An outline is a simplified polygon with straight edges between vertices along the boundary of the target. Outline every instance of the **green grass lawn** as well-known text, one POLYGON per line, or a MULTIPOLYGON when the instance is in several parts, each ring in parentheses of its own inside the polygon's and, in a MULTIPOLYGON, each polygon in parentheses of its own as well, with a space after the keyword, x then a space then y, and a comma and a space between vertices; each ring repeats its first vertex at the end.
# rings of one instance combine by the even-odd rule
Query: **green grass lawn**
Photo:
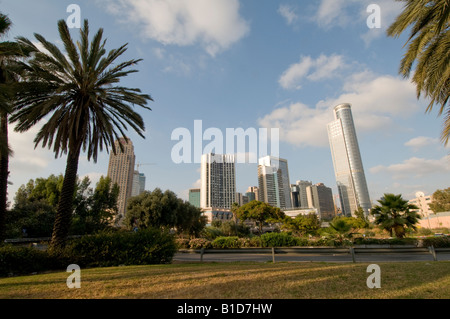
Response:
POLYGON ((0 299, 20 298, 24 299, 41 298, 63 299, 68 298, 82 298, 97 299, 101 298, 188 299, 236 299, 249 298, 254 299, 265 298, 269 299, 322 298, 364 299, 405 298, 446 299, 450 298, 450 261, 429 262, 378 263, 381 269, 381 288, 368 288, 366 282, 371 273, 367 272, 368 263, 242 263, 177 263, 166 265, 129 266, 102 268, 81 269, 81 288, 69 289, 65 283, 70 273, 60 272, 5 278, 0 278, 0 299))

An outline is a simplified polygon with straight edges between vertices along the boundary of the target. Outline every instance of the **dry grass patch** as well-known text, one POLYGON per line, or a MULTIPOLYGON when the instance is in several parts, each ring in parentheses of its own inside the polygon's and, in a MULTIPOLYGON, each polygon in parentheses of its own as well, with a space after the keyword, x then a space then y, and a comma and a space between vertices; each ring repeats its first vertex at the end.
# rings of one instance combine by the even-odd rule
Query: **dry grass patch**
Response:
POLYGON ((100 299, 104 298, 185 299, 239 299, 246 298, 257 299, 332 298, 358 299, 375 298, 379 299, 390 298, 439 298, 446 299, 450 298, 450 262, 407 262, 403 263, 379 263, 381 270, 381 288, 369 289, 366 284, 367 277, 371 274, 366 272, 368 263, 348 263, 342 264, 326 263, 207 263, 117 267, 88 269, 81 269, 81 289, 67 289, 66 282, 69 273, 63 272, 0 279, 0 298, 79 298, 100 299))

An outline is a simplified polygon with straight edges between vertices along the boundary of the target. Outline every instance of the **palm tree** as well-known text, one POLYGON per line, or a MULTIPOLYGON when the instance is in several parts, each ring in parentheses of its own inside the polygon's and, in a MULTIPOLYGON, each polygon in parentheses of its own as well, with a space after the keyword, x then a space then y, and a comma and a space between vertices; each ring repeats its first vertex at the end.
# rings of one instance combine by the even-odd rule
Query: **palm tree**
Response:
POLYGON ((86 152, 88 160, 97 161, 98 152, 111 147, 115 154, 114 140, 124 136, 128 125, 144 139, 144 123, 142 117, 134 111, 132 105, 137 105, 149 110, 146 104, 152 98, 139 90, 115 85, 122 78, 136 71, 128 68, 142 60, 131 60, 113 65, 117 59, 126 51, 127 44, 111 51, 105 56, 105 46, 106 40, 102 41, 103 29, 99 29, 89 44, 89 28, 87 19, 80 31, 80 41, 74 44, 65 20, 59 20, 58 25, 60 37, 64 45, 67 56, 63 54, 57 46, 49 42, 39 34, 34 35, 46 51, 39 51, 29 39, 18 37, 18 44, 35 51, 33 59, 22 66, 26 69, 27 80, 21 87, 21 97, 16 105, 17 110, 11 117, 11 123, 17 122, 15 130, 19 132, 27 131, 44 118, 49 118, 35 137, 35 148, 42 142, 42 147, 52 147, 56 158, 67 153, 66 167, 63 184, 57 210, 50 248, 54 251, 64 247, 71 222, 74 193, 77 178, 78 162, 81 151, 86 152))
MULTIPOLYGON (((13 102, 17 87, 16 85, 19 78, 18 72, 21 70, 17 68, 17 60, 27 55, 19 46, 16 42, 5 41, 0 43, 0 239, 3 239, 7 205, 7 191, 9 171, 9 158, 12 154, 12 150, 9 148, 8 139, 8 116, 13 110, 13 102)), ((3 38, 9 30, 12 24, 7 15, 0 13, 0 38, 3 38)))
POLYGON ((349 223, 343 218, 338 217, 333 219, 334 220, 329 223, 329 226, 331 231, 326 233, 330 236, 330 237, 338 241, 341 245, 343 244, 345 239, 351 239, 354 234, 352 225, 349 223))
POLYGON ((374 223, 389 232, 391 237, 395 234, 397 238, 403 238, 406 233, 406 228, 410 228, 416 231, 416 225, 420 217, 416 211, 413 211, 419 208, 403 199, 401 195, 388 194, 384 194, 384 196, 378 201, 381 206, 375 206, 370 213, 375 217, 374 223))
POLYGON ((448 103, 450 91, 450 31, 449 27, 450 17, 450 0, 399 0, 405 2, 404 10, 397 18, 395 22, 387 29, 387 35, 394 37, 399 37, 406 29, 410 29, 410 35, 404 46, 408 44, 408 48, 401 62, 399 71, 405 78, 409 77, 414 63, 416 63, 415 71, 412 81, 417 85, 417 97, 419 98, 422 93, 431 100, 426 111, 431 112, 434 104, 440 104, 439 116, 446 112, 444 127, 441 135, 441 139, 446 146, 448 144, 450 136, 450 110, 448 103))

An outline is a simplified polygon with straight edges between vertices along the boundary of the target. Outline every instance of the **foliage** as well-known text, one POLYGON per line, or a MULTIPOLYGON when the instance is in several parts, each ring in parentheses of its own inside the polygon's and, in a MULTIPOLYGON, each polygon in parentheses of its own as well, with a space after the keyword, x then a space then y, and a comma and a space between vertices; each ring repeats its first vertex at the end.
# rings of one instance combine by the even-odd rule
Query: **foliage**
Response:
POLYGON ((188 248, 196 249, 205 248, 212 248, 212 246, 211 241, 203 238, 194 238, 189 241, 188 248))
POLYGON ((266 233, 262 235, 261 236, 262 247, 283 247, 296 246, 300 246, 304 245, 307 240, 305 239, 301 239, 290 234, 285 232, 280 232, 282 233, 266 233))
POLYGON ((215 248, 241 248, 242 243, 237 236, 221 236, 214 239, 211 243, 212 247, 215 248))
POLYGON ((354 228, 363 229, 365 229, 370 228, 370 224, 367 216, 366 216, 364 211, 362 207, 358 207, 358 208, 359 209, 355 210, 354 215, 356 216, 356 220, 354 223, 354 228))
POLYGON ((99 151, 111 148, 115 152, 114 140, 124 136, 129 125, 140 136, 144 138, 145 125, 142 117, 134 111, 134 105, 149 109, 146 105, 151 98, 137 89, 117 85, 121 79, 136 71, 128 68, 137 64, 141 60, 133 60, 117 63, 117 59, 125 53, 127 44, 107 53, 105 48, 106 42, 102 40, 104 29, 100 29, 89 42, 89 27, 87 19, 80 31, 80 40, 75 43, 65 20, 59 20, 58 25, 59 35, 65 49, 65 54, 55 45, 48 41, 41 34, 35 34, 35 38, 45 50, 41 50, 31 41, 23 37, 16 39, 20 46, 33 53, 33 58, 21 64, 24 81, 20 82, 20 93, 15 101, 15 110, 10 119, 11 123, 16 123, 15 130, 19 132, 26 132, 45 118, 46 122, 40 129, 34 140, 35 146, 41 145, 52 149, 56 157, 67 155, 65 175, 60 197, 57 208, 50 249, 60 250, 65 245, 72 221, 73 196, 76 185, 79 157, 82 151, 86 153, 87 159, 97 161, 99 151))
POLYGON ((432 201, 429 205, 429 207, 434 213, 450 211, 450 187, 442 190, 439 189, 434 192, 432 197, 432 201))
POLYGON ((236 223, 235 221, 231 220, 227 221, 215 220, 211 223, 211 227, 207 227, 211 230, 211 235, 216 234, 217 234, 215 237, 222 235, 225 236, 235 236, 242 237, 249 236, 250 234, 250 228, 247 226, 241 223, 236 223))
MULTIPOLYGON (((330 222, 328 230, 326 232, 326 237, 336 241, 338 245, 342 245, 347 242, 347 244, 354 234, 354 227, 352 223, 348 221, 348 217, 336 217, 330 222)), ((354 218, 349 220, 354 221, 354 218)))
MULTIPOLYGON (((9 238, 25 237, 50 237, 52 233, 56 213, 56 209, 60 196, 63 180, 63 176, 50 175, 48 178, 38 178, 34 180, 30 180, 26 185, 22 185, 16 193, 15 202, 11 211, 7 215, 6 225, 7 229, 7 234, 9 238), (22 230, 26 230, 25 234, 22 230)), ((87 176, 82 180, 78 180, 74 195, 73 216, 73 221, 71 229, 71 234, 81 235, 94 233, 109 228, 109 222, 117 209, 118 185, 111 186, 111 182, 110 178, 102 176, 96 186, 94 191, 90 186, 90 181, 87 176)))
POLYGON ((417 239, 413 238, 367 238, 359 237, 353 239, 353 244, 358 245, 417 245, 417 239))
POLYGON ((428 237, 423 239, 423 246, 426 247, 434 246, 436 248, 450 248, 450 237, 446 236, 447 237, 428 237))
MULTIPOLYGON (((0 42, 0 241, 5 238, 5 226, 8 203, 8 193, 9 163, 9 157, 14 153, 10 147, 8 137, 8 125, 9 117, 15 110, 14 103, 18 95, 18 88, 22 71, 18 65, 18 61, 28 56, 30 52, 21 47, 17 42, 5 41, 0 42)), ((6 35, 11 28, 12 22, 7 15, 0 13, 0 40, 6 35)))
POLYGON ((286 230, 291 231, 297 235, 303 236, 310 234, 315 234, 320 228, 320 222, 316 214, 311 213, 305 216, 303 215, 298 215, 294 218, 289 217, 285 217, 282 222, 282 229, 286 230))
POLYGON ((262 228, 263 224, 269 220, 273 221, 278 220, 284 220, 285 215, 279 208, 270 206, 270 205, 264 202, 254 200, 236 209, 235 215, 237 219, 243 222, 248 219, 256 222, 259 226, 259 231, 262 235, 262 228))
POLYGON ((11 245, 0 246, 0 278, 11 274, 16 275, 32 274, 30 273, 50 270, 61 269, 64 267, 60 260, 50 255, 45 251, 38 250, 30 247, 15 247, 11 245))
POLYGON ((441 136, 442 140, 446 146, 450 137, 450 112, 448 101, 450 94, 450 65, 449 61, 450 53, 450 31, 449 27, 450 13, 450 6, 448 0, 425 0, 421 1, 413 0, 400 0, 405 3, 403 11, 388 29, 387 34, 393 37, 399 37, 401 33, 407 30, 411 33, 406 43, 408 46, 407 50, 401 62, 399 72, 405 77, 409 77, 414 64, 415 70, 412 80, 416 85, 418 99, 422 93, 431 100, 426 111, 431 111, 434 104, 440 104, 439 115, 446 111, 446 116, 443 130, 441 136))
POLYGON ((405 236, 407 227, 415 230, 417 229, 416 225, 420 217, 414 210, 419 208, 403 199, 401 195, 388 194, 384 194, 384 197, 377 201, 382 205, 377 205, 372 209, 371 214, 375 216, 375 220, 374 223, 389 232, 391 237, 394 235, 402 239, 405 236))
POLYGON ((127 211, 125 216, 124 225, 130 229, 137 227, 139 229, 145 229, 151 227, 157 227, 166 229, 175 228, 179 234, 185 233, 193 237, 198 236, 206 225, 206 219, 202 214, 201 210, 177 197, 175 193, 169 190, 163 191, 157 187, 153 192, 145 191, 140 195, 130 198, 127 205, 127 211))
POLYGON ((134 232, 104 232, 93 235, 89 235, 76 239, 70 241, 64 249, 64 256, 69 257, 72 262, 77 264, 81 267, 132 265, 170 263, 177 249, 174 237, 167 232, 153 228, 148 228, 134 232))
POLYGON ((91 234, 110 228, 113 218, 117 213, 117 201, 119 193, 119 186, 116 184, 112 185, 112 180, 108 177, 101 176, 94 190, 89 187, 90 183, 89 178, 85 177, 82 181, 78 182, 77 190, 74 201, 74 215, 71 229, 71 233, 79 235, 86 234, 91 234))

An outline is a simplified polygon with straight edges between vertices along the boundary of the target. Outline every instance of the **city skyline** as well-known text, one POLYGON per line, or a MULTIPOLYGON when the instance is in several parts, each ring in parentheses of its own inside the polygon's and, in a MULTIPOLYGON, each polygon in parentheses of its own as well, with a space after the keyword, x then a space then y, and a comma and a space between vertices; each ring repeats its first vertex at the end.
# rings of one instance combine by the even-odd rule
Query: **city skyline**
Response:
MULTIPOLYGON (((370 28, 366 22, 368 15, 366 10, 371 1, 330 2, 325 0, 315 2, 283 1, 278 2, 247 0, 211 1, 207 3, 183 1, 183 5, 170 1, 172 10, 156 6, 154 1, 128 3, 114 0, 79 1, 82 19, 88 19, 92 30, 103 27, 108 50, 130 43, 124 58, 143 58, 136 68, 140 71, 126 79, 124 85, 139 88, 153 97, 155 102, 150 103, 151 111, 142 113, 146 128, 146 140, 130 133, 138 161, 157 164, 140 168, 147 178, 146 189, 170 189, 187 201, 189 188, 199 187, 200 164, 174 164, 170 157, 173 144, 171 133, 180 126, 192 131, 194 120, 202 120, 204 127, 215 127, 225 132, 226 128, 280 128, 280 157, 289 159, 290 179, 320 181, 337 192, 325 125, 332 120, 332 108, 340 103, 351 103, 371 200, 375 203, 386 192, 400 194, 409 199, 419 190, 428 195, 436 190, 448 187, 450 172, 449 148, 442 145, 439 140, 443 119, 434 112, 425 114, 428 101, 416 98, 414 85, 397 74, 407 36, 396 39, 386 37, 385 31, 401 10, 401 4, 390 0, 377 1, 381 9, 382 21, 381 28, 370 28), (167 19, 158 21, 150 11, 167 19), (208 19, 217 12, 222 19, 208 19)), ((19 187, 30 179, 64 173, 65 157, 55 159, 49 150, 40 147, 34 150, 33 140, 41 125, 37 125, 27 133, 17 134, 10 125, 10 143, 15 155, 10 159, 11 183, 8 188, 10 202, 19 187)), ((33 32, 39 33, 59 46, 56 20, 68 18, 69 14, 66 10, 71 1, 25 1, 2 1, 2 11, 14 22, 8 37, 24 36, 34 40, 33 32)), ((80 158, 79 177, 90 176, 93 187, 101 175, 107 176, 109 153, 101 152, 96 163, 88 162, 83 153, 80 158)), ((243 193, 251 185, 257 185, 257 164, 236 164, 236 191, 243 193)), ((73 28, 72 35, 76 39, 79 31, 73 28)))

